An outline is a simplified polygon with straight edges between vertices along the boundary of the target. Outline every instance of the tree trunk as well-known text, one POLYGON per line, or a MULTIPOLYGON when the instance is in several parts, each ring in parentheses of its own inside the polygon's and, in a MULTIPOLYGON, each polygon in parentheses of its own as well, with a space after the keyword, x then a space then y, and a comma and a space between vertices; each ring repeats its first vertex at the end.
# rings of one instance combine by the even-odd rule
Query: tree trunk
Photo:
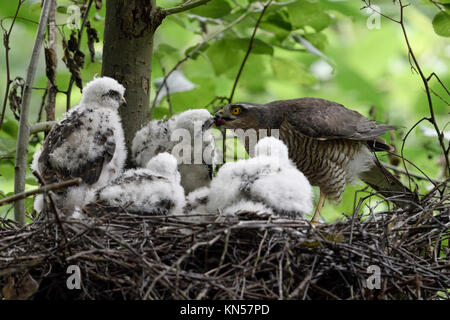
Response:
MULTIPOLYGON (((107 0, 103 50, 102 75, 112 77, 125 86, 126 90, 127 107, 121 108, 120 112, 124 130, 127 148, 129 152, 135 134, 149 118, 149 104, 153 44, 154 32, 162 19, 156 9, 155 0, 107 0)), ((130 164, 130 152, 127 163, 130 164)))

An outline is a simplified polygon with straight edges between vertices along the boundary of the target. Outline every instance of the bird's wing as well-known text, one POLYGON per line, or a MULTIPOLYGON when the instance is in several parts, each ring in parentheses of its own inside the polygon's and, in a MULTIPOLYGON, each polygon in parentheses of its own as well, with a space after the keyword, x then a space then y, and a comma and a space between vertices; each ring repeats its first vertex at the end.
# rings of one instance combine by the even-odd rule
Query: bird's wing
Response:
POLYGON ((121 211, 126 210, 127 212, 145 215, 165 215, 169 213, 172 208, 176 205, 173 199, 173 194, 170 192, 163 192, 169 189, 161 187, 164 185, 170 185, 170 181, 166 178, 149 172, 142 169, 131 169, 112 181, 107 185, 97 190, 95 196, 95 203, 121 211))
POLYGON ((79 177, 87 184, 93 184, 98 180, 104 166, 112 160, 116 147, 113 128, 105 124, 103 125, 101 130, 94 131, 87 123, 90 120, 86 110, 73 110, 67 117, 52 128, 44 143, 39 161, 39 165, 40 171, 45 182, 50 183, 58 182, 79 177))
POLYGON ((317 98, 303 98, 297 99, 271 102, 265 106, 276 108, 280 108, 282 116, 280 129, 284 126, 291 127, 302 134, 306 136, 322 140, 335 139, 368 140, 375 140, 381 143, 383 140, 376 138, 389 130, 396 129, 396 127, 387 125, 378 124, 374 121, 367 118, 355 111, 346 108, 342 105, 331 101, 317 98))

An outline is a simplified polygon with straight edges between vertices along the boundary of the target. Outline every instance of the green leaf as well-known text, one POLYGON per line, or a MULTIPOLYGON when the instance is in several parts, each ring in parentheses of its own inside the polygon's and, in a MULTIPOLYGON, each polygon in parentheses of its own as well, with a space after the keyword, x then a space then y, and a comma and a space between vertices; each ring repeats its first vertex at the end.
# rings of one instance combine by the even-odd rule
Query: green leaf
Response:
POLYGON ((2 127, 2 132, 6 133, 12 137, 17 137, 18 129, 18 124, 16 120, 7 116, 5 116, 4 121, 2 127))
POLYGON ((156 107, 154 110, 153 118, 151 119, 161 119, 166 118, 166 119, 170 117, 169 110, 168 108, 164 107, 156 107))
POLYGON ((275 36, 276 37, 271 36, 271 43, 274 43, 274 39, 276 43, 280 44, 289 36, 290 32, 274 24, 266 22, 262 22, 259 27, 264 30, 268 31, 274 34, 275 36))
POLYGON ((174 55, 178 53, 178 50, 171 46, 165 43, 160 43, 154 52, 155 57, 160 58, 164 58, 162 57, 174 55))
POLYGON ((61 5, 57 7, 57 11, 58 13, 67 14, 67 6, 65 6, 61 5))
POLYGON ((16 139, 8 137, 2 137, 2 135, 0 135, 0 155, 3 155, 15 150, 17 141, 16 140, 16 139))
POLYGON ((323 52, 326 47, 327 43, 328 43, 326 35, 322 33, 312 33, 314 34, 310 34, 304 35, 304 38, 307 40, 315 47, 319 50, 323 52))
POLYGON ((289 14, 285 11, 276 11, 278 12, 274 12, 269 15, 268 15, 266 19, 264 19, 264 22, 268 22, 273 24, 280 28, 288 31, 292 31, 292 25, 289 19, 289 14))
POLYGON ((276 11, 269 14, 261 21, 260 28, 271 32, 274 34, 278 41, 283 41, 290 33, 293 29, 292 25, 289 20, 289 16, 287 11, 282 10, 276 11))
POLYGON ((285 81, 295 82, 302 85, 313 85, 317 83, 317 79, 307 71, 304 65, 296 60, 292 60, 280 58, 272 58, 272 67, 277 78, 281 79, 285 81))
POLYGON ((30 178, 32 177, 26 179, 26 184, 32 186, 38 186, 38 184, 36 180, 36 178, 30 178))
POLYGON ((30 213, 30 214, 32 213, 34 209, 33 205, 34 203, 34 198, 32 197, 30 197, 25 199, 25 206, 26 212, 30 213))
MULTIPOLYGON (((191 58, 195 60, 200 54, 204 52, 209 48, 209 44, 207 43, 206 43, 202 45, 202 47, 197 50, 191 57, 191 58)), ((186 56, 189 54, 198 47, 199 44, 197 44, 195 45, 190 47, 185 50, 185 54, 186 56)))
MULTIPOLYGON (((251 53, 256 54, 274 55, 273 54, 273 47, 266 43, 260 40, 255 38, 253 42, 253 47, 251 53)), ((246 52, 250 43, 250 39, 244 39, 240 38, 238 39, 234 39, 235 44, 236 43, 240 43, 239 48, 245 48, 246 52)))
POLYGON ((318 32, 326 28, 330 24, 331 20, 330 16, 324 11, 323 6, 319 3, 313 3, 307 0, 299 0, 287 6, 288 7, 289 17, 291 23, 294 29, 303 28, 307 26, 311 26, 315 30, 318 32))
MULTIPOLYGON (((240 65, 242 58, 247 50, 251 39, 235 38, 225 38, 214 43, 207 52, 207 54, 211 61, 216 75, 224 73, 234 66, 240 65)), ((253 46, 251 53, 254 54, 260 54, 273 55, 273 48, 266 43, 258 39, 254 39, 253 46)))
POLYGON ((446 11, 449 15, 450 13, 450 4, 446 4, 442 5, 444 6, 445 13, 446 11))
POLYGON ((213 43, 207 51, 207 55, 210 60, 216 75, 220 75, 224 73, 235 66, 238 65, 240 60, 243 55, 240 49, 235 46, 233 46, 229 39, 223 39, 213 43))
POLYGON ((432 22, 432 23, 435 33, 441 36, 448 37, 450 36, 450 15, 445 12, 439 12, 434 18, 432 22))
POLYGON ((201 16, 212 18, 220 18, 230 13, 232 9, 228 2, 227 2, 223 0, 213 0, 205 4, 195 8, 189 11, 190 13, 195 14, 201 16))
POLYGON ((186 110, 186 105, 189 105, 189 108, 196 108, 204 106, 208 104, 215 96, 215 87, 216 85, 214 81, 211 81, 211 78, 207 77, 192 77, 191 81, 199 85, 195 89, 188 91, 176 93, 171 96, 171 100, 174 113, 178 113, 186 110))

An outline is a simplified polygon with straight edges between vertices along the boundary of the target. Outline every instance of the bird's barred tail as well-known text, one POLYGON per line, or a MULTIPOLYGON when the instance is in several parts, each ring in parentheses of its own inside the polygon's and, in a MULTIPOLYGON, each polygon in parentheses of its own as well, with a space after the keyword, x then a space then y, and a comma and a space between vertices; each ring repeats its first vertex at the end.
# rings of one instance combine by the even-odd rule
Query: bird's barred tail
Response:
POLYGON ((405 186, 377 160, 375 160, 376 165, 372 166, 370 170, 362 173, 360 177, 362 181, 374 189, 382 195, 388 200, 394 203, 398 207, 405 208, 412 207, 419 202, 417 195, 405 186))

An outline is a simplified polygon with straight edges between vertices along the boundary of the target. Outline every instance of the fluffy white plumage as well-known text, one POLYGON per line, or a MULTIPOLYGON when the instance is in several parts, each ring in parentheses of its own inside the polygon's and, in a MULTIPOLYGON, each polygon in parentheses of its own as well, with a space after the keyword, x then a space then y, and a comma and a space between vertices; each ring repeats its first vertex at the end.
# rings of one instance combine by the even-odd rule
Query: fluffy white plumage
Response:
POLYGON ((212 118, 209 112, 205 109, 192 109, 178 114, 167 120, 155 120, 151 121, 136 134, 132 144, 132 156, 137 166, 144 167, 148 160, 160 152, 168 152, 173 154, 178 160, 181 177, 181 183, 187 193, 201 187, 208 186, 210 182, 213 169, 216 162, 216 155, 214 139, 209 128, 212 123, 212 118))
MULTIPOLYGON (((64 115, 63 119, 54 126, 44 142, 43 148, 35 155, 31 167, 39 173, 46 183, 53 183, 71 179, 80 176, 84 182, 79 186, 69 188, 66 192, 55 195, 57 206, 67 213, 73 211, 74 205, 82 203, 85 199, 85 194, 88 190, 103 186, 122 173, 126 155, 123 130, 118 112, 119 105, 124 101, 123 96, 126 89, 112 78, 102 77, 91 81, 84 87, 82 97, 79 105, 73 108, 64 115)), ((35 208, 38 211, 42 210, 42 197, 36 197, 35 208)))
POLYGON ((184 191, 180 184, 180 175, 177 169, 177 160, 171 155, 167 153, 161 153, 149 161, 146 168, 131 169, 126 171, 107 185, 96 190, 93 197, 87 205, 83 206, 83 210, 88 213, 101 210, 101 208, 110 207, 136 214, 151 215, 168 215, 181 214, 185 205, 185 196, 184 191))
MULTIPOLYGON (((34 200, 33 207, 36 212, 39 213, 43 210, 44 206, 44 196, 43 194, 40 194, 36 195, 34 200)), ((39 170, 38 161, 41 154, 42 150, 37 150, 33 155, 33 159, 31 164, 30 167, 32 171, 35 171, 39 173, 39 170)))
POLYGON ((212 182, 207 208, 211 213, 220 209, 228 213, 234 210, 249 208, 260 210, 268 208, 276 215, 294 217, 300 217, 311 212, 313 207, 313 193, 311 185, 307 179, 295 166, 289 159, 287 148, 281 141, 272 137, 266 137, 257 143, 254 158, 225 163, 220 169, 212 182), (260 203, 262 206, 254 204, 260 203))
POLYGON ((208 187, 203 187, 195 190, 189 193, 186 197, 186 205, 184 210, 186 214, 192 213, 199 214, 203 214, 208 213, 207 208, 207 204, 210 192, 210 188, 208 187))
POLYGON ((158 154, 154 157, 147 163, 146 168, 155 175, 159 175, 166 178, 176 184, 180 184, 181 180, 181 177, 177 167, 177 162, 176 158, 172 155, 166 152, 158 154))
POLYGON ((233 216, 240 212, 248 212, 269 214, 271 215, 273 214, 273 210, 269 207, 263 204, 263 203, 246 200, 242 200, 238 202, 227 207, 223 210, 223 215, 233 216))

